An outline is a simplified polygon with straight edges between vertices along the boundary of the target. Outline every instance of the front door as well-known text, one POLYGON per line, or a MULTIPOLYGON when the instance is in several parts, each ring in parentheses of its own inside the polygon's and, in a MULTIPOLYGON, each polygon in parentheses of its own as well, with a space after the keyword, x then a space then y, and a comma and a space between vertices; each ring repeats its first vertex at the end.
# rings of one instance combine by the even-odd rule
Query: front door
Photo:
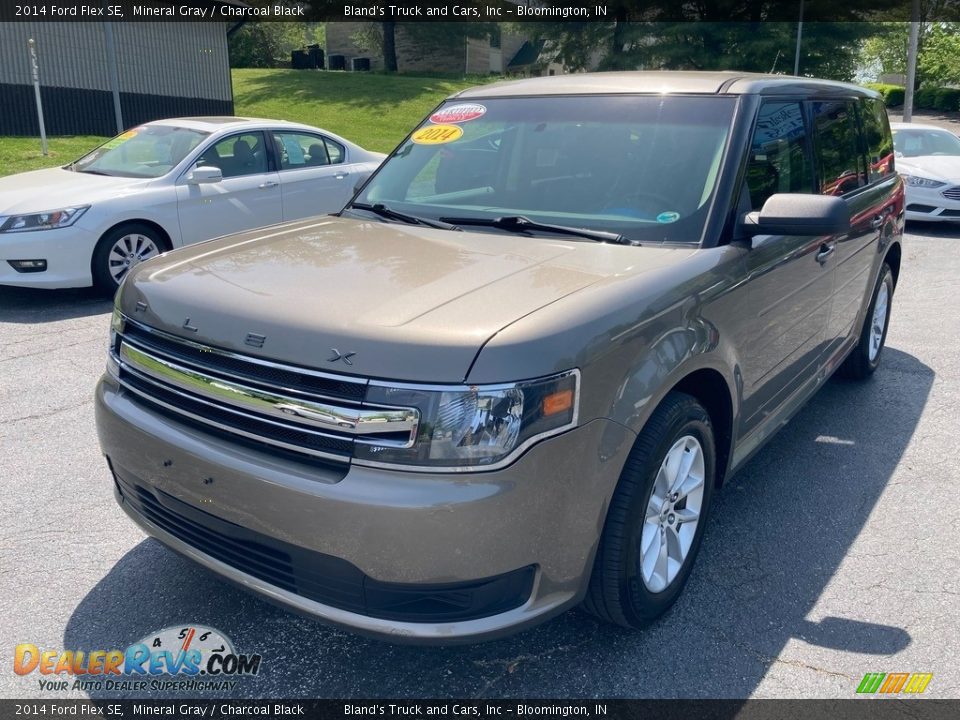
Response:
POLYGON ((187 181, 188 171, 178 183, 177 190, 178 212, 183 243, 188 244, 227 234, 238 232, 281 222, 283 218, 280 183, 278 173, 270 170, 267 150, 262 132, 254 131, 235 134, 212 142, 202 153, 195 166, 213 166, 222 169, 223 180, 216 183, 190 185, 187 181))
MULTIPOLYGON (((743 336, 739 346, 750 349, 742 358, 743 395, 740 433, 745 436, 757 428, 817 373, 824 358, 826 333, 834 288, 835 238, 825 237, 760 235, 753 238, 746 259, 748 274, 747 305, 741 308, 745 321, 738 327, 743 336)), ((746 182, 752 209, 759 210, 770 196, 777 193, 813 193, 813 165, 806 121, 801 102, 764 102, 761 107, 750 152, 746 182)))

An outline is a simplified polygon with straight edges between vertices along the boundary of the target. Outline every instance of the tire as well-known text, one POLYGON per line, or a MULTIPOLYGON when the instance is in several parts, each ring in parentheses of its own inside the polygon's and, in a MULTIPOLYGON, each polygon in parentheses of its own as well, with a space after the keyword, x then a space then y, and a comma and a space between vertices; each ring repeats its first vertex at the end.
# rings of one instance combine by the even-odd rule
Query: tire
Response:
POLYGON ((881 268, 860 333, 857 345, 840 366, 838 373, 841 377, 857 380, 863 380, 871 376, 879 366, 888 330, 894 287, 892 271, 885 262, 881 268), (878 301, 884 304, 877 318, 878 301), (877 329, 877 321, 882 318, 882 328, 877 329))
POLYGON ((91 267, 94 285, 97 290, 106 294, 114 295, 123 278, 134 266, 169 249, 169 244, 159 231, 148 225, 141 223, 128 223, 110 230, 101 237, 93 253, 91 267))
POLYGON ((709 414, 692 396, 672 391, 656 409, 637 439, 626 464, 611 502, 595 560, 584 609, 602 620, 631 628, 643 628, 668 610, 680 595, 692 569, 703 535, 716 476, 716 457, 715 442, 709 414), (682 442, 680 459, 686 459, 687 452, 699 448, 701 464, 694 458, 688 479, 691 492, 686 497, 674 499, 677 507, 660 502, 660 496, 665 495, 661 473, 682 442), (643 564, 643 547, 660 555, 661 538, 666 538, 672 532, 666 548, 674 550, 686 544, 687 550, 678 566, 667 564, 667 573, 646 573, 651 563, 643 564), (685 523, 687 530, 684 536, 680 518, 688 515, 696 503, 695 475, 701 476, 697 523, 690 532, 690 521, 685 523), (662 510, 648 512, 652 503, 662 510))

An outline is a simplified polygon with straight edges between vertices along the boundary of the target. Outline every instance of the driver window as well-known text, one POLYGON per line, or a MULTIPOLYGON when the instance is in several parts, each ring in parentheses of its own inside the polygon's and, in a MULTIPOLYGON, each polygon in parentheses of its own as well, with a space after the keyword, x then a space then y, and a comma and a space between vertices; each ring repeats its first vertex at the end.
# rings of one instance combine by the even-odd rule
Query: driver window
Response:
POLYGON ((762 105, 758 115, 747 168, 747 180, 752 210, 759 210, 770 196, 777 193, 813 193, 812 166, 807 148, 807 130, 800 102, 770 102, 762 105))
POLYGON ((210 166, 220 168, 224 178, 236 177, 268 172, 267 157, 261 132, 232 135, 219 141, 207 149, 197 161, 197 166, 210 166))

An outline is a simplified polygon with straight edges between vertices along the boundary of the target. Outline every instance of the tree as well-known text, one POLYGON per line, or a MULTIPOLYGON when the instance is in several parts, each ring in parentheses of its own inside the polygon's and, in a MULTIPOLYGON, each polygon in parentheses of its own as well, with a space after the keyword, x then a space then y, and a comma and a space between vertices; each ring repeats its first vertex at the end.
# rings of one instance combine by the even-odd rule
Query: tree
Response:
POLYGON ((324 27, 313 23, 295 22, 258 22, 252 21, 244 24, 228 36, 229 53, 231 67, 240 68, 263 68, 289 66, 291 51, 312 44, 324 44, 324 27))
MULTIPOLYGON (((919 30, 917 76, 918 85, 923 84, 943 85, 960 83, 960 22, 927 22, 921 21, 919 30)), ((872 80, 881 74, 904 74, 906 69, 909 22, 884 22, 878 31, 864 42, 859 59, 872 80)))

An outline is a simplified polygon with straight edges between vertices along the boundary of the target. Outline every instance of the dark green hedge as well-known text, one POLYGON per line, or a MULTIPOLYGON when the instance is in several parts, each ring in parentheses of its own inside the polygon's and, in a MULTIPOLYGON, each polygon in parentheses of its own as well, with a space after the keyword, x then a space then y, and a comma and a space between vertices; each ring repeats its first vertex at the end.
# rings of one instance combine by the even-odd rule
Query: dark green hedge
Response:
POLYGON ((882 95, 884 103, 887 107, 899 107, 903 105, 904 99, 905 89, 900 86, 890 84, 874 83, 866 83, 864 87, 877 91, 882 95))

